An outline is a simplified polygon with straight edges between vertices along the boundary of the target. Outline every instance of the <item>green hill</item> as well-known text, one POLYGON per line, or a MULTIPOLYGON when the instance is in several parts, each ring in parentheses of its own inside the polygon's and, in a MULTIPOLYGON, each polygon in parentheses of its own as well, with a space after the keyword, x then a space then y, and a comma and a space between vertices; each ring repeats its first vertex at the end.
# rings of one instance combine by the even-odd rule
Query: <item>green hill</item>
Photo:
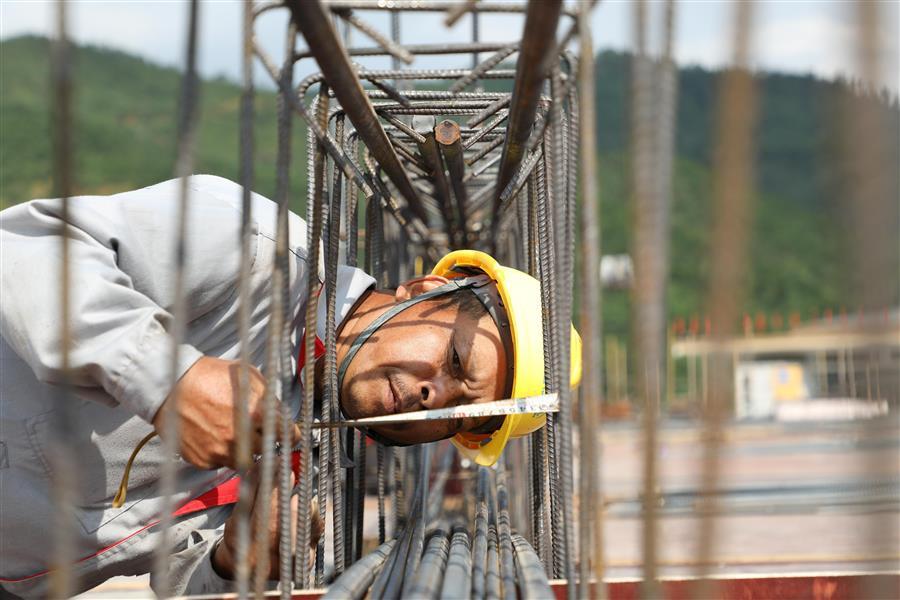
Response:
MULTIPOLYGON (((154 65, 132 55, 85 45, 75 51, 74 119, 75 123, 76 191, 83 193, 112 193, 152 184, 173 177, 176 140, 175 128, 181 76, 177 70, 154 65)), ((0 42, 0 204, 4 207, 36 197, 46 197, 52 193, 51 165, 49 45, 47 39, 28 36, 0 42)), ((195 172, 213 173, 238 180, 238 132, 239 88, 226 80, 204 80, 201 90, 200 123, 195 172)), ((267 196, 274 196, 276 144, 275 96, 272 92, 258 91, 256 99, 255 133, 256 137, 255 167, 256 189, 267 196)), ((299 194, 305 184, 305 171, 295 169, 292 188, 299 194)), ((295 148, 299 153, 305 146, 305 130, 295 129, 295 148)))
MULTIPOLYGON (((798 310, 804 317, 825 307, 853 306, 855 296, 846 281, 844 219, 839 216, 842 188, 835 159, 841 99, 851 93, 847 83, 822 81, 813 77, 762 73, 757 76, 760 92, 760 116, 756 131, 758 197, 751 252, 752 262, 746 310, 787 313, 798 310)), ((120 52, 86 46, 76 49, 76 96, 77 192, 110 193, 148 185, 173 176, 179 73, 120 52)), ((672 276, 669 297, 669 314, 684 316, 701 313, 709 261, 710 153, 716 102, 717 73, 698 68, 685 68, 679 72, 677 151, 672 218, 672 276)), ((48 43, 44 38, 22 37, 0 42, 0 206, 51 194, 51 154, 48 43)), ((603 51, 597 61, 597 135, 604 253, 627 252, 629 227, 627 175, 629 55, 603 51)), ((214 173, 237 180, 239 87, 223 79, 204 81, 201 94, 201 121, 195 172, 214 173)), ((256 190, 268 196, 274 195, 276 140, 274 93, 258 90, 256 102, 256 190)), ((890 146, 878 168, 897 173, 900 118, 896 100, 869 96, 865 106, 882 113, 890 146)), ((606 295, 605 324, 608 332, 623 334, 627 331, 627 294, 615 292, 606 295)), ((301 209, 306 172, 295 162, 292 183, 295 210, 301 209)), ((305 146, 304 129, 295 121, 295 157, 305 146)), ((897 177, 893 177, 892 199, 898 198, 897 177)), ((896 226, 890 243, 897 247, 896 226)))

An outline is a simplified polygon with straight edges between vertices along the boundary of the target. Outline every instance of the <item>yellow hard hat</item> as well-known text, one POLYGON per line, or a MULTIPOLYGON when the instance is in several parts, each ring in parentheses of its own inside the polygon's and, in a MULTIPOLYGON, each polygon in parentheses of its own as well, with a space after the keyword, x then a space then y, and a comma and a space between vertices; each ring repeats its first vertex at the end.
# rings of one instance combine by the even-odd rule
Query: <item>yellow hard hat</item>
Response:
MULTIPOLYGON (((509 319, 512 340, 513 356, 507 358, 513 365, 511 398, 520 398, 544 393, 544 365, 542 320, 543 316, 539 281, 526 273, 500 264, 488 254, 473 250, 456 250, 444 256, 433 269, 433 274, 452 279, 465 276, 465 270, 477 269, 486 274, 494 281, 509 319)), ((501 426, 491 434, 458 433, 451 439, 464 456, 483 466, 493 465, 499 458, 510 437, 520 437, 540 429, 546 422, 546 413, 525 413, 506 416, 501 426)), ((571 347, 570 385, 575 388, 580 382, 582 370, 581 351, 581 339, 575 328, 571 327, 571 347)))

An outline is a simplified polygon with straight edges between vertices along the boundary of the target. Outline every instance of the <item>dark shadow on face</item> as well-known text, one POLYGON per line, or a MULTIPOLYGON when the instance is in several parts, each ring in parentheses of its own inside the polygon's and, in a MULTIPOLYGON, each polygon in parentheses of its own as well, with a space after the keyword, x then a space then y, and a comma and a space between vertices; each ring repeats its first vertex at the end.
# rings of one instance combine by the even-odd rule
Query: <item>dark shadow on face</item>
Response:
MULTIPOLYGON (((502 397, 505 391, 506 358, 496 325, 486 312, 479 319, 459 309, 457 302, 443 298, 423 302, 402 312, 383 325, 360 349, 347 371, 341 390, 341 407, 349 418, 359 418, 493 401, 502 397)), ((488 420, 471 418, 420 422, 372 428, 376 433, 402 444, 417 444, 448 438, 455 434, 481 427, 488 420)))

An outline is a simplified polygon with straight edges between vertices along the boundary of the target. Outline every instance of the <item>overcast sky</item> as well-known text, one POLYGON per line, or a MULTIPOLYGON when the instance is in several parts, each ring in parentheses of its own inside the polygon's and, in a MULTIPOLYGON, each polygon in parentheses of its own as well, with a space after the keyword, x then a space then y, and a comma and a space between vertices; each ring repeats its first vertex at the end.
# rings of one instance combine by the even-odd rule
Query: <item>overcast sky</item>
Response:
MULTIPOLYGON (((792 73, 811 73, 830 78, 842 73, 852 75, 857 72, 854 59, 855 23, 852 0, 772 0, 757 2, 754 32, 753 62, 756 67, 792 73)), ((71 36, 77 41, 121 49, 165 65, 182 64, 188 7, 184 0, 78 0, 71 3, 69 26, 71 36)), ((733 2, 721 0, 681 0, 677 5, 675 53, 680 64, 714 67, 727 63, 731 54, 733 2)), ((201 32, 199 57, 202 73, 207 76, 221 75, 237 80, 240 74, 240 45, 242 2, 238 0, 208 0, 201 2, 201 32)), ((632 44, 634 6, 626 0, 601 0, 592 17, 592 34, 596 48, 628 49, 632 44)), ((40 0, 0 0, 0 39, 25 33, 52 34, 54 3, 40 0)), ((467 16, 449 30, 441 25, 442 13, 425 13, 402 18, 402 41, 406 43, 430 43, 469 40, 471 25, 467 16)), ((898 39, 900 35, 900 0, 887 0, 879 3, 882 83, 898 91, 898 39)), ((257 23, 256 34, 264 48, 275 57, 280 57, 284 42, 285 10, 267 12, 257 23)), ((520 38, 523 19, 516 17, 483 15, 481 20, 482 40, 504 41, 520 38)), ((650 1, 651 39, 658 42, 663 3, 650 1)), ((361 12, 361 16, 387 32, 389 19, 383 14, 361 12)), ((424 58, 416 66, 452 66, 445 59, 424 58)), ((359 60, 363 65, 382 68, 388 66, 388 59, 359 60)), ((301 77, 314 70, 309 60, 297 69, 301 77)), ((354 44, 370 46, 372 42, 355 32, 354 44)), ((470 58, 456 58, 456 66, 467 66, 470 58)))

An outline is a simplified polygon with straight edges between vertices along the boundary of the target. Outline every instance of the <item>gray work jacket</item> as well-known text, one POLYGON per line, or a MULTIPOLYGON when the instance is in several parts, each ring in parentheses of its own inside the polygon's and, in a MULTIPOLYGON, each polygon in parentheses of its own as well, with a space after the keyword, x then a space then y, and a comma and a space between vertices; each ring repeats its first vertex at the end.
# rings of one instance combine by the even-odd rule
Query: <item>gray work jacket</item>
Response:
MULTIPOLYGON (((42 596, 48 593, 45 571, 54 551, 54 518, 50 448, 62 402, 67 402, 66 424, 72 444, 67 450, 74 463, 75 501, 73 530, 79 590, 88 589, 113 575, 149 572, 160 528, 147 526, 159 519, 163 503, 158 484, 163 457, 158 437, 145 446, 131 472, 127 503, 118 510, 110 506, 131 451, 153 429, 149 423, 171 389, 172 317, 179 181, 173 180, 139 190, 115 195, 72 198, 69 205, 72 348, 69 361, 75 389, 67 399, 60 395, 61 369, 61 201, 35 200, 0 212, 0 490, 0 595, 42 596)), ((190 192, 184 276, 188 323, 175 374, 181 376, 202 354, 236 360, 239 356, 237 284, 240 258, 241 186, 222 178, 202 174, 188 179, 190 192)), ((250 348, 253 363, 263 368, 274 256, 276 204, 257 194, 252 195, 251 296, 250 348)), ((208 556, 228 509, 216 509, 179 520, 176 526, 175 592, 217 592, 227 587, 210 568, 208 556)), ((294 214, 290 215, 290 294, 294 315, 306 304, 306 224, 294 214)), ((179 462, 176 507, 232 475, 229 470, 203 471, 179 462)))

